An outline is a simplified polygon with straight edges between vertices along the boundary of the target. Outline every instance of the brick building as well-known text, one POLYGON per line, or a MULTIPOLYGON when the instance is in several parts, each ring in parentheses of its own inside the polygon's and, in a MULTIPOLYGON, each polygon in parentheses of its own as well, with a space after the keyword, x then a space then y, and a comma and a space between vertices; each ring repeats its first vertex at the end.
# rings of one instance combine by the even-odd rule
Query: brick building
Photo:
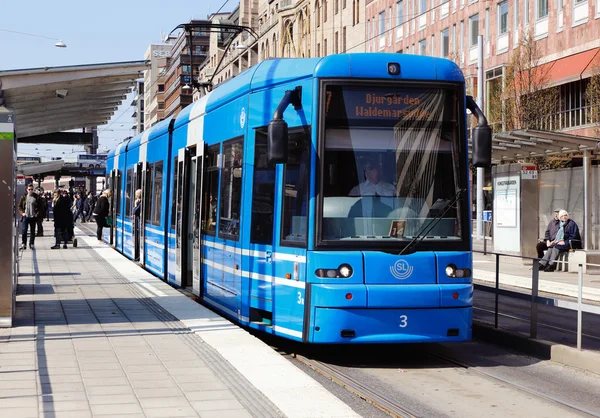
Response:
MULTIPOLYGON (((198 77, 198 67, 204 62, 208 55, 210 37, 208 32, 191 29, 191 55, 190 57, 189 33, 182 29, 174 40, 173 44, 164 74, 164 118, 172 115, 176 115, 179 111, 192 102, 192 81, 191 77, 198 77)), ((206 23, 206 21, 194 20, 189 22, 190 25, 206 23)))
MULTIPOLYGON (((514 0, 492 1, 454 0, 367 0, 366 9, 367 35, 367 51, 383 51, 431 55, 453 59, 464 71, 467 82, 467 87, 474 96, 476 84, 478 34, 483 36, 484 47, 485 91, 493 91, 492 84, 501 82, 506 78, 511 55, 528 30, 540 55, 536 65, 543 66, 547 87, 559 86, 560 96, 555 112, 547 129, 564 131, 582 135, 593 135, 593 126, 600 121, 591 120, 585 92, 595 65, 600 65, 600 0, 514 0)), ((493 98, 488 96, 485 110, 488 111, 493 98)))

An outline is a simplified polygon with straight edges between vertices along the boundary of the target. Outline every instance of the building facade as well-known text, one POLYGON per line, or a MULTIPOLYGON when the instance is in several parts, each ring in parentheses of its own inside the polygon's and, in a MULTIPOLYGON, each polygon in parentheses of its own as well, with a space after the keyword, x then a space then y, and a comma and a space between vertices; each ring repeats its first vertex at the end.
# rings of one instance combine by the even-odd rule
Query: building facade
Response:
MULTIPOLYGON (((483 35, 483 43, 486 99, 484 104, 487 115, 494 114, 493 105, 502 99, 501 93, 507 86, 506 80, 515 64, 513 55, 518 46, 527 43, 526 47, 535 52, 535 66, 540 69, 540 83, 545 88, 558 87, 559 99, 545 129, 593 136, 597 122, 590 117, 590 105, 586 99, 586 89, 595 66, 600 64, 600 0, 502 0, 493 2, 466 0, 368 0, 366 7, 367 35, 367 50, 419 54, 449 58, 455 61, 466 75, 468 93, 477 96, 477 52, 479 35, 483 35)), ((492 120, 496 132, 506 129, 506 115, 492 120)))
MULTIPOLYGON (((208 55, 209 44, 210 40, 209 32, 191 29, 191 47, 189 33, 184 30, 180 31, 178 36, 174 39, 164 75, 164 118, 172 115, 176 115, 179 111, 192 102, 192 77, 197 78, 199 66, 203 64, 208 55)), ((193 20, 188 23, 190 26, 204 24, 208 21, 193 20)))
POLYGON ((144 106, 145 104, 144 117, 146 129, 151 127, 164 118, 165 101, 164 97, 165 81, 164 74, 168 59, 171 55, 171 51, 172 45, 164 44, 150 45, 145 52, 144 59, 150 62, 150 69, 144 72, 144 106))
POLYGON ((144 87, 144 81, 138 81, 133 91, 135 95, 131 104, 134 108, 134 111, 132 115, 133 123, 132 129, 136 135, 144 131, 145 112, 144 87))
MULTIPOLYGON (((212 34, 208 61, 200 70, 200 82, 208 82, 212 77, 214 87, 263 60, 276 57, 307 58, 347 52, 362 52, 366 51, 365 0, 241 0, 238 6, 232 13, 211 17, 212 22, 226 22, 241 25, 250 26, 257 33, 257 39, 245 31, 232 38, 219 34, 212 34), (225 45, 232 44, 225 53, 225 45), (222 64, 217 65, 224 54, 222 64)), ((197 91, 195 98, 200 97, 202 93, 197 91)))

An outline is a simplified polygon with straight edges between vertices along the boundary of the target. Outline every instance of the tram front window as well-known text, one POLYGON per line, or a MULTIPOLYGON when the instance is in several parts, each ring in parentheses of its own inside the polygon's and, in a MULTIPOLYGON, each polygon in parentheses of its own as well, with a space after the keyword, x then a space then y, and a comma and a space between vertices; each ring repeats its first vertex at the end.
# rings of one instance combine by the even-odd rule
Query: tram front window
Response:
POLYGON ((466 188, 466 140, 460 134, 461 118, 460 89, 436 88, 349 86, 329 85, 326 90, 323 183, 321 242, 362 241, 364 245, 390 245, 403 247, 437 217, 441 217, 426 235, 425 243, 462 242, 468 234, 464 224, 466 193, 455 204, 451 204, 460 188, 466 188))

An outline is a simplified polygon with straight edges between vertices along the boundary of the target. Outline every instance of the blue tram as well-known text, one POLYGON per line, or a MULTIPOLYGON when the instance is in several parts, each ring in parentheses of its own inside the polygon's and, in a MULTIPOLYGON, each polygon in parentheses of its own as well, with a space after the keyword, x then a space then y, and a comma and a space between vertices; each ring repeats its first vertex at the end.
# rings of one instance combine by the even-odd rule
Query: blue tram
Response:
POLYGON ((171 285, 189 289, 203 302, 240 324, 305 343, 358 343, 463 341, 471 338, 473 292, 468 180, 467 107, 479 118, 473 133, 473 165, 488 166, 491 158, 491 131, 481 111, 466 94, 462 71, 451 61, 431 57, 376 53, 334 55, 321 58, 267 60, 238 75, 183 110, 176 118, 168 118, 113 150, 107 158, 107 177, 114 196, 110 206, 116 226, 106 230, 104 239, 116 249, 171 285), (132 219, 134 194, 142 189, 142 214, 139 226, 132 219))

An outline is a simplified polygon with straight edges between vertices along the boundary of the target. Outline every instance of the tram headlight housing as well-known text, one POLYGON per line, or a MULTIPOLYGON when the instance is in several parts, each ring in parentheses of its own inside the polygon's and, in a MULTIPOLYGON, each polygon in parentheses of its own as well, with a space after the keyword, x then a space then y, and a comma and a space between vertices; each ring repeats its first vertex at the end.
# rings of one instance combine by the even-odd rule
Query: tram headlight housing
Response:
POLYGON ((353 275, 353 271, 352 267, 348 264, 342 264, 336 269, 326 269, 320 268, 315 271, 315 275, 320 278, 349 278, 353 275))
POLYGON ((470 278, 472 273, 470 269, 466 268, 457 268, 455 264, 450 264, 446 267, 445 272, 448 277, 455 278, 470 278))

